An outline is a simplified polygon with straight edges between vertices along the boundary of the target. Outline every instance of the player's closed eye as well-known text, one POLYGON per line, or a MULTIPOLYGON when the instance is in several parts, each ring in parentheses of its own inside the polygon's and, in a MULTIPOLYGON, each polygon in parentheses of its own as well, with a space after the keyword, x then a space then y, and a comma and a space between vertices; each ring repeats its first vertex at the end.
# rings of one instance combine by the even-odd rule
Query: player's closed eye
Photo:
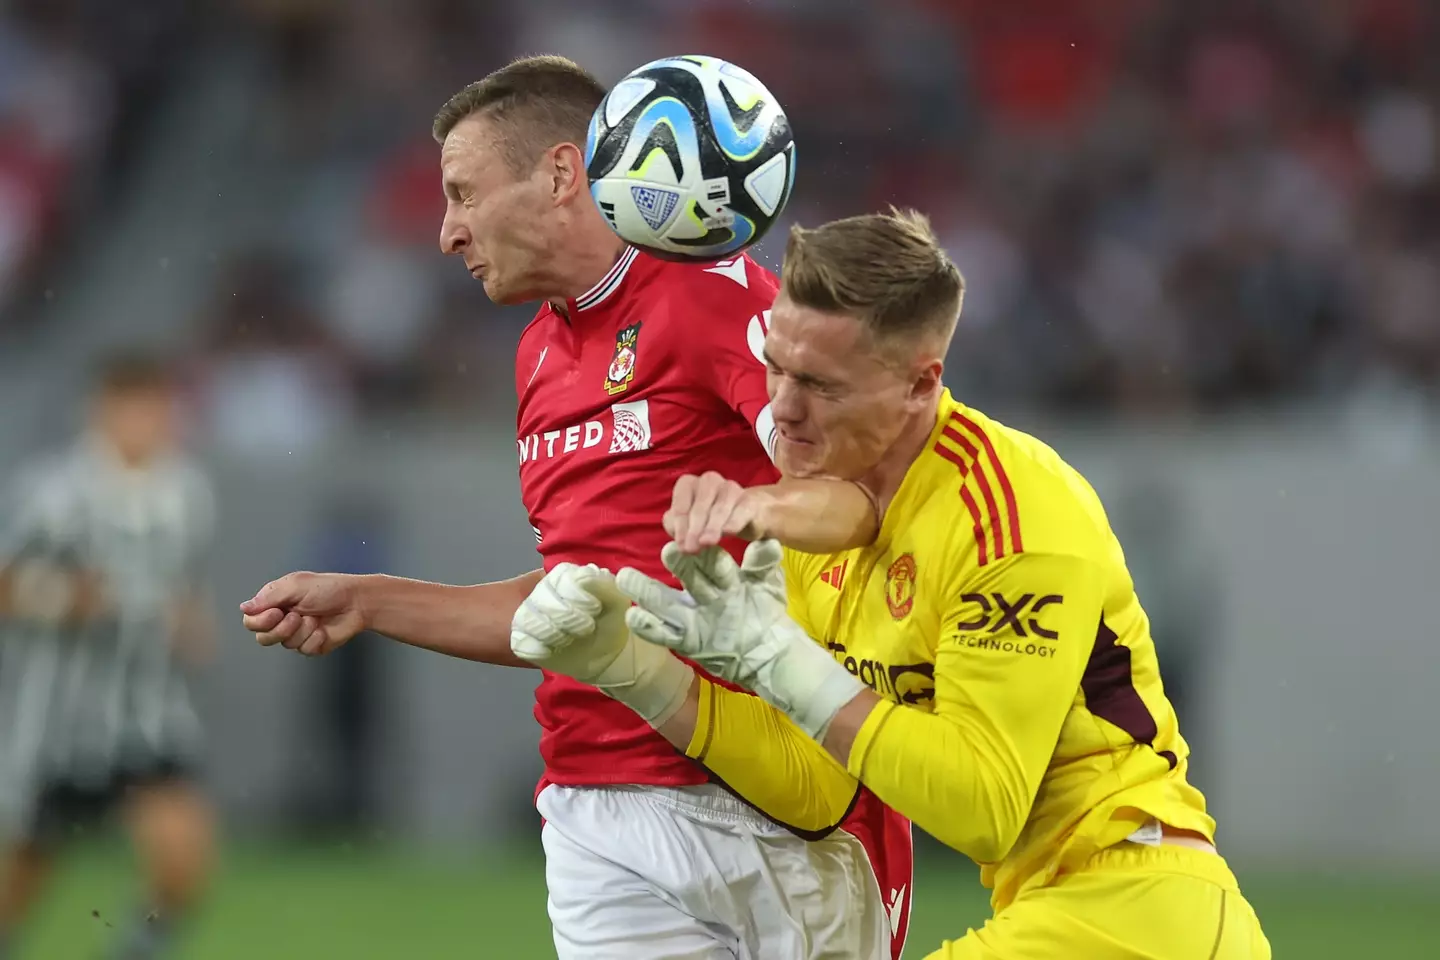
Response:
POLYGON ((767 358, 765 362, 768 374, 775 377, 787 378, 800 388, 823 397, 832 398, 841 392, 838 385, 810 375, 802 374, 789 374, 772 361, 767 358))
POLYGON ((839 384, 832 382, 809 377, 794 377, 797 384, 804 389, 822 399, 831 400, 841 399, 845 393, 845 389, 839 384))

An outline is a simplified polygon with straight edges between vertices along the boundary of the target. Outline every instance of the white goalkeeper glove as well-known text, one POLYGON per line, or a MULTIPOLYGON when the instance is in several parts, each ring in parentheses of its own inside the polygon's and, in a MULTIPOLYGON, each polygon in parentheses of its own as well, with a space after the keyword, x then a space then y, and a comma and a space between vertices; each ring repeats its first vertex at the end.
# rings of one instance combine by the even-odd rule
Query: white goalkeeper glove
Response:
POLYGON ((698 555, 685 555, 673 541, 662 550, 662 562, 685 586, 688 596, 630 567, 619 571, 616 585, 637 604, 625 617, 633 633, 684 655, 719 676, 748 688, 790 716, 809 735, 820 741, 837 711, 866 688, 787 615, 780 544, 772 539, 750 543, 739 567, 728 553, 715 546, 698 555))
POLYGON ((694 679, 694 670, 665 649, 632 635, 624 620, 629 601, 616 587, 612 574, 592 564, 581 566, 563 562, 547 573, 517 610, 512 620, 511 649, 516 656, 539 667, 588 683, 629 706, 653 726, 659 727, 680 708, 694 679))

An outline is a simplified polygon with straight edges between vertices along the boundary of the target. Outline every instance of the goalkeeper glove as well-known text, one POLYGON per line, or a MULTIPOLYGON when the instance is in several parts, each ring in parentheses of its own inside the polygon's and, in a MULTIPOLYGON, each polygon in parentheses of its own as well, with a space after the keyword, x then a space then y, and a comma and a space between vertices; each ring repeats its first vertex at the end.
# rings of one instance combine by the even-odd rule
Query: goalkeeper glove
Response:
POLYGON ((662 551, 662 562, 684 585, 688 596, 630 567, 619 572, 616 585, 637 604, 625 616, 631 630, 645 639, 672 649, 717 675, 748 688, 784 712, 812 737, 820 741, 837 711, 866 688, 794 622, 786 612, 783 573, 778 566, 783 553, 777 540, 761 540, 748 545, 741 566, 717 546, 695 556, 683 554, 673 541, 662 551))
POLYGON ((592 564, 583 567, 564 562, 548 572, 516 612, 512 620, 511 649, 516 656, 539 667, 591 684, 629 706, 654 727, 660 726, 682 706, 695 675, 692 668, 664 649, 632 635, 624 622, 629 600, 617 590, 612 574, 592 564))

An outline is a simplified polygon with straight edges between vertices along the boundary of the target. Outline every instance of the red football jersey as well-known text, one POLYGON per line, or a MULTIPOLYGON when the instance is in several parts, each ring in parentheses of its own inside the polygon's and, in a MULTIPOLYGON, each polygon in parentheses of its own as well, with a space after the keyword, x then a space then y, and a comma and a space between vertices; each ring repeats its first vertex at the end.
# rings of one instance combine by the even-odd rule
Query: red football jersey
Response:
MULTIPOLYGON (((745 486, 772 482, 778 475, 767 454, 772 432, 760 346, 765 314, 777 291, 775 277, 745 256, 712 264, 672 263, 629 249, 595 289, 566 304, 568 317, 545 304, 520 338, 515 380, 519 397, 517 436, 521 493, 547 570, 559 562, 594 563, 615 571, 626 565, 674 583, 658 559, 667 537, 660 522, 678 476, 713 470, 745 486)), ((708 780, 705 771, 677 751, 628 708, 587 685, 547 671, 538 689, 536 710, 547 781, 568 785, 623 784, 698 784, 708 780)))
MULTIPOLYGON (((546 303, 523 333, 516 353, 517 439, 521 493, 547 570, 560 562, 593 563, 615 571, 628 565, 676 585, 658 557, 668 537, 660 523, 678 476, 713 470, 747 487, 779 478, 769 456, 775 438, 761 350, 778 281, 747 256, 706 264, 661 261, 630 248, 595 288, 567 303, 564 316, 546 303)), ((541 785, 694 785, 709 781, 707 770, 675 749, 628 707, 569 677, 545 672, 535 695, 545 773, 541 785)), ((909 823, 865 791, 845 826, 865 844, 890 914, 897 958, 908 926, 912 856, 909 823)), ((745 544, 734 540, 726 545, 738 558, 745 544)))

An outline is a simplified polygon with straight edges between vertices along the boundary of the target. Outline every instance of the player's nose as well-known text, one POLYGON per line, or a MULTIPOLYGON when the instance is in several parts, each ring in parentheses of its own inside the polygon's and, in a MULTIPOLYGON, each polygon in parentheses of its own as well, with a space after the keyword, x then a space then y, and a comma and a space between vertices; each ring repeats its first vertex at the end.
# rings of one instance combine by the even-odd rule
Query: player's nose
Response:
POLYGON ((439 239, 439 245, 442 253, 449 255, 459 254, 463 252, 469 244, 470 240, 469 234, 462 224, 456 223, 448 215, 442 223, 439 239))
POLYGON ((782 379, 771 396, 771 412, 777 424, 796 425, 805 419, 804 403, 799 390, 782 379))

